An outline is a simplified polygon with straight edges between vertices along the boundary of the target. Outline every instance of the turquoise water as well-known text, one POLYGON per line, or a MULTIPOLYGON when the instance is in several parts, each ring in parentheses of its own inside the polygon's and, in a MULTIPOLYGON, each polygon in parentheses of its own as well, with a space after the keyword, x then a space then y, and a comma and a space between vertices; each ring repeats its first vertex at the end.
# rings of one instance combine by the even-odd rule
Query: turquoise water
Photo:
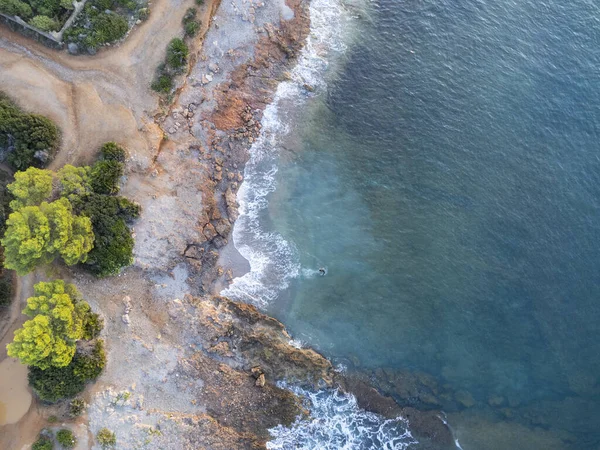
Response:
MULTIPOLYGON (((382 367, 434 376, 439 386, 438 399, 465 450, 485 448, 600 448, 600 276, 600 44, 600 5, 587 1, 419 1, 375 0, 365 15, 348 10, 361 31, 352 46, 334 51, 337 71, 324 70, 329 82, 313 96, 305 92, 300 112, 283 114, 295 102, 285 101, 278 114, 287 131, 270 145, 278 150, 276 156, 250 165, 246 173, 268 173, 267 201, 250 221, 263 231, 259 239, 237 232, 236 247, 256 248, 263 275, 254 279, 250 297, 286 323, 295 338, 315 347, 351 370, 373 371, 382 367), (468 392, 473 402, 457 402, 457 392, 468 392), (317 276, 318 267, 327 267, 326 277, 317 276)), ((412 402, 398 394, 399 402, 412 402)))

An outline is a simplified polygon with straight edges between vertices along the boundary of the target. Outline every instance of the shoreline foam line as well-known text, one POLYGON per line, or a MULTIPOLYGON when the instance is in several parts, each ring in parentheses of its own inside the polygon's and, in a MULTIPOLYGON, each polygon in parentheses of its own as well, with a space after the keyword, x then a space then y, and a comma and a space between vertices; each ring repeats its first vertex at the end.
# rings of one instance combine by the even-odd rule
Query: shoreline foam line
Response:
POLYGON ((279 84, 273 101, 264 111, 261 134, 250 150, 250 157, 244 169, 244 178, 237 195, 240 214, 233 228, 233 241, 238 252, 249 262, 250 271, 242 276, 234 279, 230 286, 220 293, 237 301, 250 303, 264 308, 277 297, 280 292, 288 287, 291 280, 302 274, 296 247, 277 233, 264 231, 262 224, 268 205, 268 195, 276 190, 277 159, 279 148, 279 140, 290 131, 285 124, 285 112, 281 110, 282 100, 293 98, 302 103, 312 94, 306 90, 306 85, 318 93, 326 89, 325 72, 329 64, 326 58, 332 51, 343 52, 345 48, 343 40, 343 6, 336 1, 326 0, 313 0, 310 5, 311 31, 297 64, 291 72, 291 80, 279 84))

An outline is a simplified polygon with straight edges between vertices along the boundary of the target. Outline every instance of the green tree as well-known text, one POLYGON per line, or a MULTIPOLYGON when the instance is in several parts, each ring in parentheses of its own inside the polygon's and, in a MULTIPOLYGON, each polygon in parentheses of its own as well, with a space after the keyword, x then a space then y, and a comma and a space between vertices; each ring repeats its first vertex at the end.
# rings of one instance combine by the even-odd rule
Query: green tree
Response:
POLYGON ((50 236, 50 226, 47 218, 37 206, 23 207, 18 211, 11 214, 6 222, 7 228, 5 235, 1 242, 5 250, 4 257, 5 255, 4 268, 13 269, 20 275, 24 275, 30 272, 38 265, 50 262, 49 255, 47 249, 50 236))
POLYGON ((24 323, 23 328, 16 331, 13 342, 7 346, 8 355, 19 359, 25 364, 38 367, 43 370, 52 367, 63 367, 69 365, 75 353, 76 341, 83 337, 86 317, 90 310, 89 304, 81 299, 79 294, 74 285, 65 283, 61 279, 53 282, 40 282, 34 286, 34 296, 27 299, 27 306, 22 312, 33 319, 24 323))
POLYGON ((61 185, 61 195, 67 198, 72 202, 77 200, 81 197, 85 196, 91 193, 91 180, 90 176, 91 170, 89 166, 77 167, 70 165, 66 165, 57 172, 60 185, 61 185))
POLYGON ((49 199, 53 189, 53 173, 49 170, 39 169, 34 167, 30 167, 24 171, 16 172, 14 176, 15 180, 6 187, 15 199, 10 202, 10 207, 15 211, 25 206, 36 206, 49 199))
POLYGON ((119 190, 119 181, 121 176, 123 175, 124 167, 123 163, 115 160, 101 160, 94 164, 91 171, 91 186, 93 191, 98 194, 116 194, 119 190))
POLYGON ((126 159, 126 153, 124 149, 120 146, 114 142, 107 142, 100 148, 101 158, 104 160, 111 160, 119 162, 124 163, 126 159))
POLYGON ((136 218, 139 214, 139 206, 121 197, 114 197, 103 195, 91 195, 87 200, 82 213, 91 218, 96 241, 95 246, 89 254, 86 263, 95 274, 102 277, 117 274, 121 268, 132 264, 134 241, 126 222, 136 218))
MULTIPOLYGON (((45 117, 39 115, 23 113, 4 93, 0 92, 0 147, 8 147, 13 149, 8 155, 7 160, 16 170, 24 170, 30 166, 42 167, 52 158, 58 147, 60 140, 60 132, 54 123, 45 117)), ((30 10, 30 6, 23 4, 30 10)), ((0 4, 5 0, 0 0, 0 4)))
POLYGON ((63 198, 50 203, 43 202, 40 206, 26 206, 11 214, 8 219, 5 235, 1 242, 5 249, 5 267, 16 270, 19 275, 23 275, 32 271, 36 266, 46 264, 61 256, 67 265, 72 265, 86 260, 87 254, 93 247, 94 236, 90 219, 84 216, 77 216, 72 213, 72 206, 67 199, 63 198))

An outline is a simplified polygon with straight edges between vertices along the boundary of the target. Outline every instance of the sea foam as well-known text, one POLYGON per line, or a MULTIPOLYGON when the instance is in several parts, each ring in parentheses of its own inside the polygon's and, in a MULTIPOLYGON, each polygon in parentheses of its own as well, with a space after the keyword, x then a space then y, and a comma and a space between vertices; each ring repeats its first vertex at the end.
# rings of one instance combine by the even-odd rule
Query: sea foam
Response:
POLYGON ((297 64, 292 72, 290 81, 280 83, 272 102, 264 111, 261 134, 250 150, 250 157, 245 167, 244 180, 237 195, 240 215, 233 229, 233 242, 240 253, 249 263, 251 271, 236 279, 222 293, 230 298, 264 307, 273 301, 282 290, 288 287, 291 280, 308 274, 300 265, 297 249, 278 233, 265 230, 263 223, 268 205, 268 197, 276 188, 277 160, 280 139, 289 132, 282 104, 285 100, 293 99, 295 105, 302 103, 308 97, 326 89, 324 75, 329 63, 327 57, 334 53, 342 53, 345 49, 343 34, 343 22, 348 19, 341 4, 334 0, 314 0, 310 5, 311 23, 311 32, 297 64))
POLYGON ((305 405, 310 411, 310 418, 298 418, 291 427, 277 426, 269 431, 273 439, 267 443, 267 448, 271 450, 316 450, 401 450, 417 443, 408 429, 408 423, 404 418, 387 419, 359 408, 355 396, 335 390, 323 390, 316 393, 306 391, 299 388, 287 388, 305 399, 305 405))

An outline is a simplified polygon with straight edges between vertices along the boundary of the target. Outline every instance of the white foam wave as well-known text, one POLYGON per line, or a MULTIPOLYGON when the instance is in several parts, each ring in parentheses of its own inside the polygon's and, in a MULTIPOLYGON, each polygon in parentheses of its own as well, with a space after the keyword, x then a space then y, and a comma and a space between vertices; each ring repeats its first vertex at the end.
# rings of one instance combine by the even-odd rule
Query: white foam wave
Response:
POLYGON ((311 21, 311 32, 297 64, 292 73, 291 80, 280 83, 272 104, 268 105, 263 116, 261 134, 250 150, 250 158, 245 168, 245 178, 237 195, 240 214, 233 231, 234 244, 242 256, 249 261, 250 272, 237 278, 221 293, 231 298, 264 307, 277 297, 278 293, 289 286, 291 280, 303 274, 296 249, 293 244, 287 241, 278 233, 265 231, 262 221, 268 202, 268 195, 275 190, 277 169, 276 160, 279 149, 278 142, 289 130, 280 117, 282 100, 293 98, 296 104, 312 94, 308 91, 321 91, 327 87, 323 77, 328 65, 327 57, 333 52, 341 52, 345 49, 343 37, 343 7, 335 0, 313 0, 310 7, 311 21))
POLYGON ((408 429, 408 423, 404 418, 390 419, 385 419, 373 413, 365 411, 359 408, 354 395, 342 393, 336 390, 326 390, 315 393, 296 388, 288 388, 294 393, 306 399, 306 406, 310 411, 309 419, 299 418, 289 427, 277 426, 269 431, 273 439, 267 443, 267 448, 271 450, 315 450, 401 450, 417 443, 408 429))

